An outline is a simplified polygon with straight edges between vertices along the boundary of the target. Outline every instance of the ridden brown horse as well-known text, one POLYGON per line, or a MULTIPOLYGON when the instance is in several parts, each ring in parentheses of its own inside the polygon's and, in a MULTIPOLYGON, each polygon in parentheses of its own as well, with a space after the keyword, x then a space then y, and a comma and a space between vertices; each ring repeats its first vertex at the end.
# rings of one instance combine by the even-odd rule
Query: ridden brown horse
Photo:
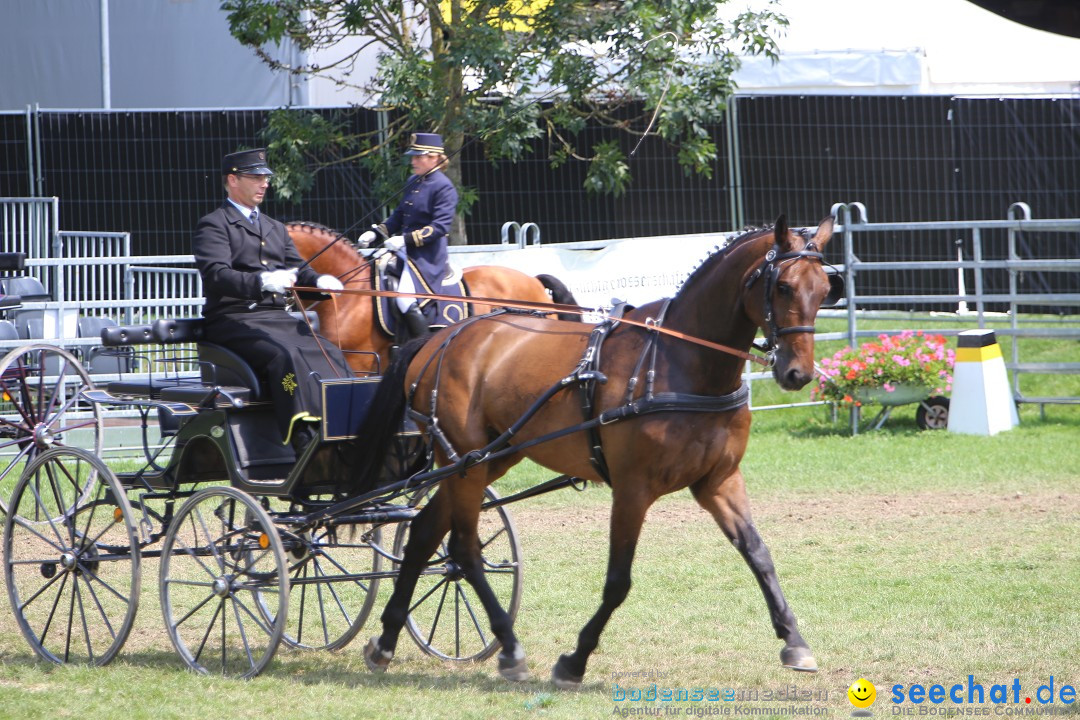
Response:
MULTIPOLYGON (((374 300, 369 296, 345 293, 336 296, 335 300, 321 302, 313 308, 319 317, 319 333, 346 351, 367 351, 346 353, 350 365, 358 372, 370 372, 387 366, 392 338, 381 330, 375 320, 374 300)), ((338 276, 348 289, 371 289, 373 285, 373 262, 364 257, 347 242, 339 241, 339 235, 326 227, 308 222, 287 223, 287 229, 301 257, 308 260, 320 253, 310 265, 318 272, 338 276)), ((513 269, 499 266, 475 266, 463 270, 464 281, 470 296, 543 303, 577 304, 575 298, 563 283, 550 275, 531 276, 513 269)), ((493 308, 485 304, 473 303, 474 314, 489 313, 493 308)), ((574 315, 564 315, 563 319, 575 319, 574 315)))
POLYGON ((383 632, 364 649, 368 668, 382 671, 391 661, 419 573, 448 531, 450 555, 480 598, 501 647, 498 670, 510 680, 528 677, 524 652, 483 573, 477 530, 484 489, 525 456, 561 474, 610 482, 612 497, 608 567, 600 608, 579 633, 576 650, 560 657, 551 674, 557 687, 578 687, 607 620, 630 592, 632 562, 647 509, 661 496, 687 487, 743 556, 763 592, 777 637, 783 640, 781 664, 794 670, 815 671, 817 666, 781 591, 770 554, 753 524, 740 465, 752 420, 741 378, 745 360, 686 338, 695 338, 741 352, 749 350, 759 327, 763 329, 774 360, 772 375, 784 390, 798 390, 813 379, 815 317, 821 305, 838 297, 843 283, 825 274, 821 252, 832 236, 833 218, 822 220, 815 233, 790 231, 782 216, 773 228, 746 233, 703 261, 670 301, 656 301, 625 314, 642 327, 615 320, 590 328, 550 319, 507 313, 473 319, 440 331, 425 342, 405 346, 384 377, 361 435, 360 481, 368 482, 366 467, 377 465, 386 439, 405 409, 432 434, 439 465, 455 467, 412 523, 398 578, 382 617, 383 632))

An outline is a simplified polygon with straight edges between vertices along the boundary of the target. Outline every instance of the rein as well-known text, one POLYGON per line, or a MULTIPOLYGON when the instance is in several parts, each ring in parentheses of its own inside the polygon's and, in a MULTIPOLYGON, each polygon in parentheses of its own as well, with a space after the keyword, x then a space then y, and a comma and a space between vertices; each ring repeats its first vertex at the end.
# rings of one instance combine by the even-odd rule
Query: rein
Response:
MULTIPOLYGON (((663 334, 694 344, 729 354, 760 365, 764 367, 771 367, 771 359, 762 358, 744 351, 706 340, 658 325, 655 319, 649 318, 643 321, 621 318, 619 322, 649 330, 654 330, 663 334)), ((595 309, 576 305, 557 303, 546 303, 475 296, 468 296, 469 303, 483 304, 520 310, 540 311, 546 313, 567 313, 579 315, 599 312, 595 309)), ((404 293, 393 291, 358 288, 349 288, 339 291, 330 291, 314 288, 306 288, 297 286, 292 289, 302 292, 316 292, 326 294, 347 294, 376 297, 410 297, 422 299, 447 300, 461 300, 456 296, 426 293, 404 293)))

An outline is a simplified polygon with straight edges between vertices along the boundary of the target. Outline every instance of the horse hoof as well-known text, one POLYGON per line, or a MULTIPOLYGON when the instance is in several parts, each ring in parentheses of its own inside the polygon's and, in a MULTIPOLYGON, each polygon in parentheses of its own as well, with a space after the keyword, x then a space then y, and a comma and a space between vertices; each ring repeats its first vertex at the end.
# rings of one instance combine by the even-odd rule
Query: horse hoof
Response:
POLYGON ((816 662, 809 649, 804 647, 785 646, 780 653, 782 666, 788 669, 803 672, 816 672, 818 669, 816 662))
POLYGON ((520 658, 516 658, 511 655, 507 655, 500 653, 498 657, 498 670, 500 675, 505 679, 514 682, 522 682, 530 679, 530 675, 527 665, 527 661, 523 654, 520 658))
POLYGON ((377 644, 377 638, 372 637, 365 647, 363 654, 366 666, 372 673, 384 673, 393 657, 393 653, 384 651, 379 648, 377 644))
POLYGON ((551 676, 552 682, 558 689, 565 690, 576 690, 580 689, 583 679, 583 675, 574 675, 564 667, 564 656, 561 656, 558 662, 553 666, 551 676))

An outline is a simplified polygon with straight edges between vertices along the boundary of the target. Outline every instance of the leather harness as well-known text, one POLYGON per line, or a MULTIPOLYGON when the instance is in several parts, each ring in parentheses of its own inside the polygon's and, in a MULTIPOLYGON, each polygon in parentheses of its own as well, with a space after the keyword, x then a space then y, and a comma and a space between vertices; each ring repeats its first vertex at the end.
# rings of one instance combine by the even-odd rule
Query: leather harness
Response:
MULTIPOLYGON (((745 405, 749 397, 749 387, 743 382, 732 392, 717 396, 670 392, 654 393, 657 354, 662 325, 672 299, 664 300, 657 318, 646 320, 645 329, 648 334, 633 372, 628 380, 623 404, 595 414, 595 387, 608 381, 600 367, 603 344, 621 324, 622 306, 593 328, 581 360, 575 369, 542 394, 514 424, 486 446, 459 456, 439 426, 436 407, 445 351, 465 326, 482 318, 504 313, 526 313, 520 310, 502 309, 488 315, 471 318, 457 325, 455 331, 443 341, 441 349, 430 357, 408 393, 407 406, 410 419, 424 423, 434 440, 439 443, 453 464, 448 470, 464 473, 468 467, 582 430, 586 431, 590 447, 590 461, 604 482, 610 485, 610 475, 599 431, 600 426, 654 412, 727 412, 745 405), (577 384, 581 389, 584 422, 511 446, 509 442, 549 399, 566 387, 577 384), (419 381, 434 362, 436 375, 430 395, 431 413, 427 416, 413 409, 413 400, 419 381), (634 398, 646 362, 644 393, 640 397, 634 398)), ((811 242, 803 250, 781 253, 776 245, 767 253, 763 262, 747 279, 745 286, 748 290, 759 277, 765 276, 765 319, 769 326, 764 348, 770 358, 779 337, 789 334, 815 331, 814 326, 777 327, 771 293, 779 278, 781 262, 806 258, 824 262, 823 255, 811 242)))

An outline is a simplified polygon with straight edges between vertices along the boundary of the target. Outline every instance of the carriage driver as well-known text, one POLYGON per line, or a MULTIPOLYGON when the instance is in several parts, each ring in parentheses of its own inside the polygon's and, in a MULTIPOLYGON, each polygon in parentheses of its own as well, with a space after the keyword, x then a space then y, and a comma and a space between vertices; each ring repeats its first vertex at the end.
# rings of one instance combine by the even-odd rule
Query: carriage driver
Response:
POLYGON ((340 291, 344 285, 333 275, 320 275, 304 264, 283 224, 259 212, 258 208, 266 194, 273 171, 267 166, 265 148, 226 154, 222 167, 223 184, 228 198, 219 208, 201 218, 193 238, 193 253, 204 284, 204 339, 236 352, 267 380, 282 437, 299 453, 317 433, 316 425, 322 414, 320 380, 352 376, 341 350, 325 339, 314 335, 304 320, 291 316, 285 309, 285 292, 294 285, 340 291))
MULTIPOLYGON (((361 245, 370 246, 377 240, 377 231, 384 237, 393 236, 383 244, 398 250, 404 245, 409 263, 419 274, 426 287, 417 289, 412 272, 403 271, 397 290, 402 293, 439 293, 448 268, 448 236, 458 203, 457 191, 441 169, 448 161, 441 136, 434 133, 416 133, 411 136, 410 146, 405 154, 411 157, 412 175, 405 186, 403 199, 391 216, 373 230, 363 233, 359 239, 361 245)), ((417 300, 410 297, 397 297, 397 302, 408 335, 399 339, 399 343, 428 334, 429 327, 417 300)))

